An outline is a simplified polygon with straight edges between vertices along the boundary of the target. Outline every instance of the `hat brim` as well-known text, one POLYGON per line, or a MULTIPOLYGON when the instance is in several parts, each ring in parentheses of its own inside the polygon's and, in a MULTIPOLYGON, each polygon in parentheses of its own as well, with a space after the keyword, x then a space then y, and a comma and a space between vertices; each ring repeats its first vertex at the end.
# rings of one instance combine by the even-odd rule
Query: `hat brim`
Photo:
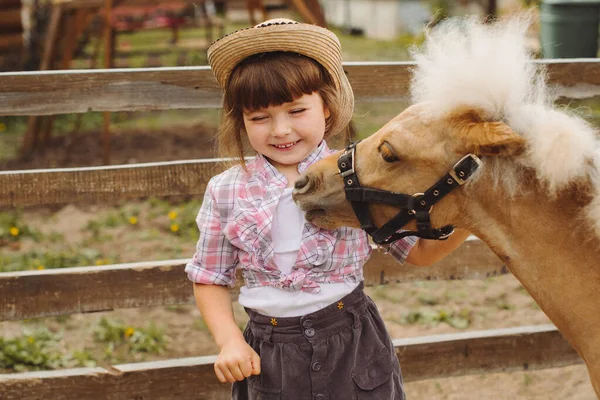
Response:
POLYGON ((341 46, 337 37, 327 29, 314 25, 290 21, 284 22, 265 23, 235 32, 213 42, 207 51, 209 63, 220 87, 225 89, 230 76, 234 68, 244 59, 255 54, 278 51, 294 52, 312 58, 324 67, 331 77, 336 87, 339 91, 340 103, 339 117, 336 126, 330 127, 330 133, 336 133, 342 130, 351 121, 354 104, 354 99, 351 86, 342 67, 341 46))

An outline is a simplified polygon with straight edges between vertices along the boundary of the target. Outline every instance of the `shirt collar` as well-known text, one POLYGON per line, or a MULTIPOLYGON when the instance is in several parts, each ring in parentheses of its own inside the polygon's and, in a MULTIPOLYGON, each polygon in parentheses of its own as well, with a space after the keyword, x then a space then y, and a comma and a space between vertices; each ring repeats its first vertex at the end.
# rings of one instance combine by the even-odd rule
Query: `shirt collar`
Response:
POLYGON ((318 147, 302 161, 299 163, 298 168, 299 173, 303 173, 308 167, 317 161, 321 160, 321 159, 330 154, 330 151, 325 141, 326 140, 322 140, 318 147))

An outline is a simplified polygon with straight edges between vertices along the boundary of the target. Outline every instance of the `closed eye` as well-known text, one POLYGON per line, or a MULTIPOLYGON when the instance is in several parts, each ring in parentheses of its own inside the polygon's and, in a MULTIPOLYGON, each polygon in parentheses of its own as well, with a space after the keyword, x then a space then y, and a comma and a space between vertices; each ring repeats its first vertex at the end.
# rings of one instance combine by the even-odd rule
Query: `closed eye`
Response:
POLYGON ((385 161, 390 163, 393 162, 399 161, 399 158, 389 143, 384 141, 379 145, 378 150, 384 160, 385 161))
POLYGON ((261 121, 267 118, 268 117, 264 117, 260 116, 262 117, 255 117, 251 118, 251 121, 261 121))

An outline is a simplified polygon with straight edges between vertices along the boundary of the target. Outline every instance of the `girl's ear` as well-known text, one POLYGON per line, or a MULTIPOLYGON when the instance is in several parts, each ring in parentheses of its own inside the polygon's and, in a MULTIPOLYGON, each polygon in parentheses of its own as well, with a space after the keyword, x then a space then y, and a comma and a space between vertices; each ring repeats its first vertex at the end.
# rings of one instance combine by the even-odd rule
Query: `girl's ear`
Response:
POLYGON ((327 136, 332 132, 329 132, 330 129, 332 124, 331 123, 331 112, 330 112, 328 107, 324 105, 323 108, 325 120, 325 136, 327 136))

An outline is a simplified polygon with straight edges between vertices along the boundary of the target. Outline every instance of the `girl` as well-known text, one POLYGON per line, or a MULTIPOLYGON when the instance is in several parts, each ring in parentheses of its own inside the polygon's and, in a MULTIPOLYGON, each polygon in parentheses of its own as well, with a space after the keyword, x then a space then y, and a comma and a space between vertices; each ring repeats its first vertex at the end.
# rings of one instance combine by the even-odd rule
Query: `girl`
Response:
MULTIPOLYGON (((269 21, 218 39, 208 50, 209 62, 219 84, 224 90, 223 113, 219 142, 222 155, 235 157, 237 164, 210 180, 197 220, 200 236, 195 255, 185 269, 192 282, 198 307, 220 350, 214 371, 221 382, 233 382, 233 399, 404 399, 400 368, 391 340, 374 303, 363 291, 363 266, 372 251, 363 230, 349 228, 327 231, 305 222, 303 214, 293 202, 291 196, 294 180, 310 165, 331 153, 324 139, 347 130, 353 111, 353 93, 342 68, 340 44, 336 36, 324 28, 282 19, 269 21), (238 300, 245 308, 251 320, 242 335, 235 321, 228 287, 235 286, 236 268, 241 268, 244 280, 238 300), (245 163, 245 140, 257 155, 245 163)), ((423 265, 437 261, 462 243, 468 232, 458 232, 445 242, 418 241, 408 237, 393 244, 389 252, 399 261, 423 265)))

